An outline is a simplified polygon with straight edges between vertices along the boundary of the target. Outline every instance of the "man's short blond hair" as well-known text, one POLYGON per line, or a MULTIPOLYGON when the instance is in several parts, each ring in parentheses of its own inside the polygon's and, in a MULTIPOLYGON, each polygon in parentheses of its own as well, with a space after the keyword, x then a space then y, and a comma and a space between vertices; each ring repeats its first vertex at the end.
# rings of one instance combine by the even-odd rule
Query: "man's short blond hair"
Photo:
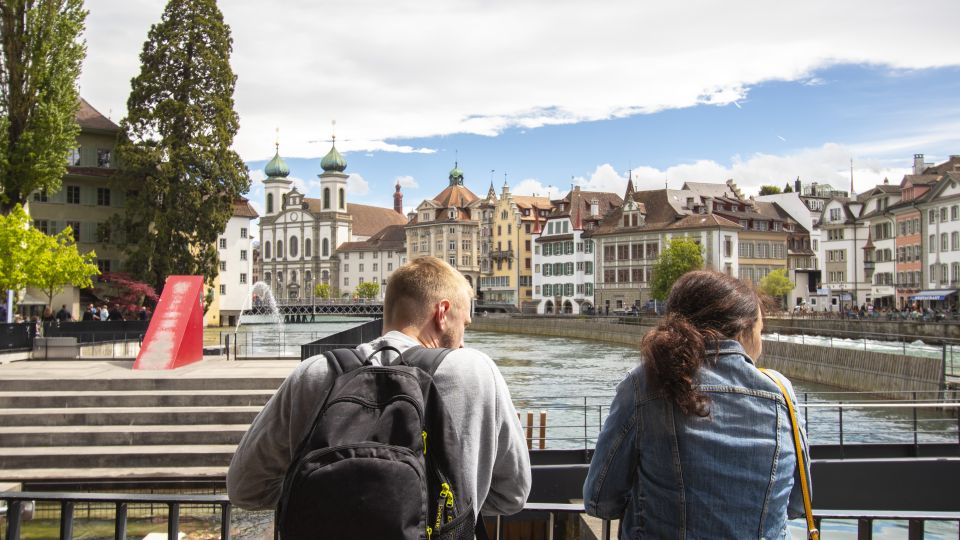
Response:
POLYGON ((415 259, 400 267, 389 277, 384 300, 384 325, 395 328, 410 325, 422 325, 430 315, 433 307, 441 300, 449 299, 455 309, 469 309, 469 305, 462 305, 464 292, 469 295, 472 289, 469 283, 462 274, 441 259, 429 255, 415 259))

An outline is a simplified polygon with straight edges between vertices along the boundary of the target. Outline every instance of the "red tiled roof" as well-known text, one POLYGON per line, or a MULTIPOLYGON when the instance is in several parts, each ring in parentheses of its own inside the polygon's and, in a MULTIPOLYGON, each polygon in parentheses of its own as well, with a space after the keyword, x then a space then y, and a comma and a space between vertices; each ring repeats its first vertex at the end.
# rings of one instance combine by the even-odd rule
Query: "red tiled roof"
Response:
POLYGON ((249 200, 241 196, 236 199, 233 204, 233 216, 238 217, 256 218, 260 216, 250 204, 249 200))
POLYGON ((385 208, 351 203, 347 203, 347 212, 353 217, 352 232, 353 236, 365 236, 370 237, 387 227, 391 225, 405 225, 407 221, 406 216, 399 214, 391 208, 385 208))
POLYGON ((479 199, 476 195, 467 188, 458 184, 447 187, 433 199, 438 204, 445 208, 462 208, 479 199))

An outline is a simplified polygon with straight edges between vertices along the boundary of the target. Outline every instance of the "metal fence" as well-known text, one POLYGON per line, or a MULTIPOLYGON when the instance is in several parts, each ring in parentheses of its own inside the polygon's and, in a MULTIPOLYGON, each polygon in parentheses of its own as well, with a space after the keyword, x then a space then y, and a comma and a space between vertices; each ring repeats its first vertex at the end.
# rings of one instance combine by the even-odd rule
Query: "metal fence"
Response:
MULTIPOLYGON (((226 495, 179 495, 103 493, 13 492, 1 492, 0 499, 5 505, 0 507, 3 516, 2 531, 5 540, 20 540, 25 518, 31 517, 31 506, 44 503, 52 504, 59 508, 57 517, 59 528, 54 538, 69 540, 73 538, 76 522, 82 518, 76 510, 94 505, 107 508, 113 522, 113 540, 124 540, 131 534, 127 527, 142 506, 162 506, 165 510, 167 538, 178 538, 181 528, 181 516, 194 515, 197 511, 212 513, 219 518, 203 537, 231 540, 233 527, 232 520, 233 508, 226 495)), ((908 525, 908 539, 923 539, 929 522, 960 523, 960 512, 886 511, 852 510, 814 510, 815 522, 821 530, 833 520, 854 520, 857 525, 857 539, 868 540, 873 538, 874 525, 881 521, 905 521, 908 525)), ((544 537, 549 540, 559 537, 566 537, 563 528, 557 525, 562 517, 584 514, 584 505, 580 503, 540 503, 528 502, 521 513, 510 518, 486 518, 488 530, 493 529, 493 538, 498 540, 506 536, 507 522, 545 515, 544 537)), ((608 520, 600 520, 599 539, 609 540, 616 525, 608 520)))
POLYGON ((37 323, 27 322, 29 323, 0 323, 0 352, 9 352, 28 351, 32 349, 34 339, 37 334, 37 323))

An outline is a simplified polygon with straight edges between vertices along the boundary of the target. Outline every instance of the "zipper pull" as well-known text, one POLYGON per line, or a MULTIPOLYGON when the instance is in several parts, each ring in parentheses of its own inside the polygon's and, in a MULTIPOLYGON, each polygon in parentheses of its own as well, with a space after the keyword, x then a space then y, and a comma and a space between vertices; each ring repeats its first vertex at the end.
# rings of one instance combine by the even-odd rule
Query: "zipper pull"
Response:
POLYGON ((454 495, 452 491, 447 484, 443 484, 446 488, 446 493, 447 497, 446 502, 446 508, 454 508, 454 495))
POLYGON ((424 429, 424 431, 422 431, 423 449, 423 454, 426 455, 427 451, 427 433, 424 429))
POLYGON ((433 530, 428 524, 427 528, 426 526, 427 540, 430 540, 432 535, 433 530))

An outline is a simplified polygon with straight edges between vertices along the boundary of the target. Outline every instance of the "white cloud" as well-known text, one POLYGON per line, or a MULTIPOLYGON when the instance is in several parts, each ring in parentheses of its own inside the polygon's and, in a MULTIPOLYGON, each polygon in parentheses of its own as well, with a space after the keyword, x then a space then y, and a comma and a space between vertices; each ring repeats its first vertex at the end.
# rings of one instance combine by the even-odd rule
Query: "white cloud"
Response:
POLYGON ((551 185, 544 185, 540 180, 534 179, 525 179, 511 188, 511 192, 517 195, 548 197, 552 199, 556 199, 562 197, 567 191, 561 191, 558 187, 551 185))
MULTIPOLYGON (((827 144, 819 148, 806 149, 790 154, 778 155, 758 153, 748 157, 733 156, 728 166, 709 160, 702 160, 691 163, 674 165, 664 170, 648 167, 633 168, 633 179, 638 190, 663 188, 665 177, 671 189, 679 189, 686 181, 720 183, 732 178, 746 195, 757 194, 760 186, 767 184, 783 187, 787 182, 792 186, 797 176, 805 186, 813 182, 830 184, 842 190, 849 190, 851 167, 850 159, 853 158, 853 173, 855 192, 862 193, 887 179, 894 184, 899 184, 903 176, 912 170, 900 161, 892 162, 874 159, 859 159, 853 148, 832 144, 827 144)), ((598 172, 609 166, 600 166, 598 172)), ((601 177, 608 177, 605 172, 601 177)))
MULTIPOLYGON (((219 4, 232 31, 234 47, 231 63, 238 77, 235 98, 242 125, 234 145, 246 161, 270 156, 275 126, 279 126, 286 155, 318 155, 318 147, 306 141, 329 137, 329 121, 336 118, 343 151, 431 152, 435 150, 383 142, 389 139, 470 132, 492 136, 510 125, 524 128, 610 118, 706 103, 721 105, 743 101, 751 86, 765 81, 792 80, 821 85, 813 71, 836 63, 865 63, 905 69, 957 65, 960 36, 955 30, 956 0, 932 0, 922 5, 927 17, 918 17, 914 3, 868 0, 767 3, 757 1, 673 3, 614 0, 593 4, 586 10, 574 0, 529 0, 520 2, 445 0, 385 4, 371 0, 347 0, 319 3, 309 0, 279 0, 270 5, 272 16, 264 18, 262 1, 233 0, 219 4), (316 32, 317 21, 323 21, 323 32, 316 32), (491 40, 490 28, 499 29, 491 40)), ((115 120, 122 118, 130 80, 139 70, 138 56, 150 25, 159 21, 164 0, 88 0, 87 39, 89 54, 81 77, 82 95, 115 120)))
POLYGON ((394 183, 399 182, 400 186, 406 188, 418 188, 419 186, 415 178, 411 176, 407 175, 397 176, 394 183))
POLYGON ((349 175, 347 182, 347 192, 356 195, 367 195, 370 191, 369 183, 360 175, 355 173, 349 175))

